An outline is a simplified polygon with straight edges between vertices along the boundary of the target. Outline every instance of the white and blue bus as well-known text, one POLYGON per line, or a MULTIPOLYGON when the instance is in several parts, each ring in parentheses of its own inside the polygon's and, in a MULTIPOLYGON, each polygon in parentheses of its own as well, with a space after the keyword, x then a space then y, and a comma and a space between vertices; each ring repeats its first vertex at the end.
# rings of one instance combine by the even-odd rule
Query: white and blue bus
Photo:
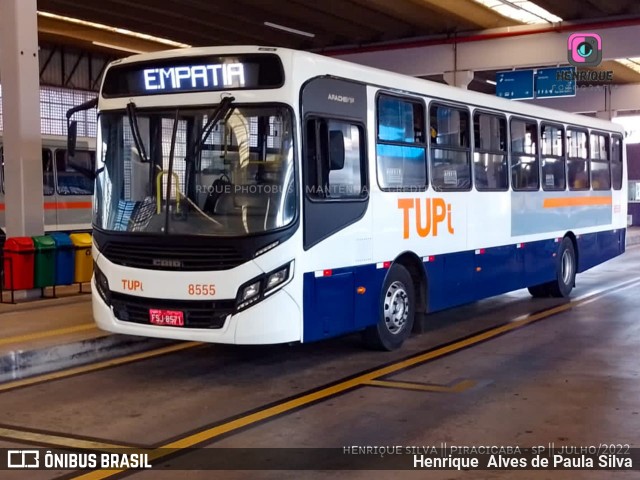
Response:
POLYGON ((569 296, 577 274, 625 252, 627 186, 622 128, 610 122, 501 99, 304 52, 275 48, 236 46, 188 49, 140 55, 112 63, 106 71, 98 100, 99 120, 93 226, 95 271, 92 310, 99 328, 125 334, 232 344, 266 344, 315 341, 361 330, 369 345, 384 349, 397 349, 428 313, 527 287, 534 296, 569 296))

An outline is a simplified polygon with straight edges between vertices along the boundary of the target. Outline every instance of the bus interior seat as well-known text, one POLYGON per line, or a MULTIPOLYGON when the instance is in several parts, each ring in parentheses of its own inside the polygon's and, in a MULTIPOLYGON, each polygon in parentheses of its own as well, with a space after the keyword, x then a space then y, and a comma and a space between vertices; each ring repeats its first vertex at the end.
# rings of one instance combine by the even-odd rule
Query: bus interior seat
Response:
POLYGON ((225 174, 215 179, 212 183, 203 206, 203 211, 208 214, 212 214, 216 213, 216 207, 218 202, 223 195, 230 192, 231 182, 225 174))

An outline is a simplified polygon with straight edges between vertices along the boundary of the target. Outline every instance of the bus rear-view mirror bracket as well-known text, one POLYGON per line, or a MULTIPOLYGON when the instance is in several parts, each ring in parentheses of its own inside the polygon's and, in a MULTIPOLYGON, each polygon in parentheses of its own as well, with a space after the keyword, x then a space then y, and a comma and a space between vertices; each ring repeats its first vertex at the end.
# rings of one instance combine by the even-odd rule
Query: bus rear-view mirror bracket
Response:
POLYGON ((66 114, 67 122, 67 151, 68 165, 75 170, 92 179, 95 178, 95 173, 88 170, 75 162, 74 159, 76 151, 77 137, 77 131, 78 125, 76 120, 72 120, 73 115, 78 112, 88 110, 97 107, 98 103, 98 97, 95 98, 69 109, 66 114))

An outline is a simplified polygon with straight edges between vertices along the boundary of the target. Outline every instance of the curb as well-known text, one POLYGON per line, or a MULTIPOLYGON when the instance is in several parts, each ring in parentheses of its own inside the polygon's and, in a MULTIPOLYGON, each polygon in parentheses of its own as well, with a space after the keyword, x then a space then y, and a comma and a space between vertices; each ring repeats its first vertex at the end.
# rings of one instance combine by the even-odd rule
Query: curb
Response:
POLYGON ((61 345, 56 345, 33 350, 15 350, 0 356, 0 382, 6 382, 55 371, 130 354, 165 346, 175 342, 151 338, 111 334, 106 334, 102 336, 61 345))
POLYGON ((640 236, 634 236, 632 237, 627 237, 626 242, 626 247, 628 247, 640 244, 640 236))

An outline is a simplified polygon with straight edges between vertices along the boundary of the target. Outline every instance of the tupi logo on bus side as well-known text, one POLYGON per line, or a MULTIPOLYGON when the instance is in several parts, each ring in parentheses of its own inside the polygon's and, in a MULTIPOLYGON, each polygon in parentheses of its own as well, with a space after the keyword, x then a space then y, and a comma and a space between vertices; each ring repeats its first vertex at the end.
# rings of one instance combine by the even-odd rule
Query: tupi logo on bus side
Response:
POLYGON ((412 225, 410 211, 415 210, 415 221, 414 228, 419 237, 438 236, 438 228, 440 223, 446 222, 447 233, 454 234, 454 229, 452 225, 451 204, 446 203, 443 198, 400 198, 398 201, 398 208, 403 210, 403 239, 409 239, 412 225))

